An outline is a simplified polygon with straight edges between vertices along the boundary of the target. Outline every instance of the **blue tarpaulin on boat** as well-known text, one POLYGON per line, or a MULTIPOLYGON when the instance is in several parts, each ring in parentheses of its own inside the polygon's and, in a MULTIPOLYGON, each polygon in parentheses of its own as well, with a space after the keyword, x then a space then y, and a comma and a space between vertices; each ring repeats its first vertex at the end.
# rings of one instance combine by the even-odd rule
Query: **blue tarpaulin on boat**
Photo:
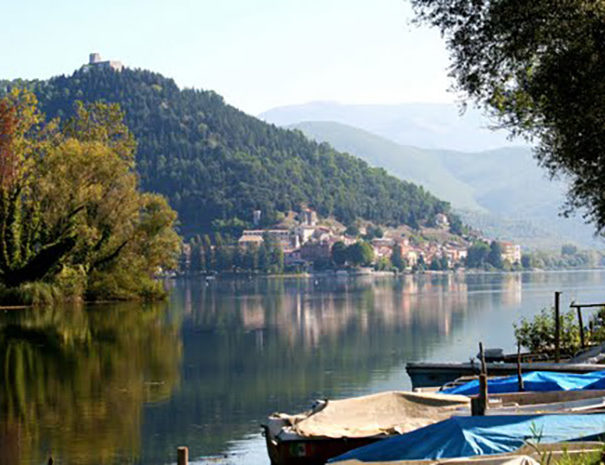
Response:
POLYGON ((447 420, 421 428, 405 434, 380 441, 364 447, 353 450, 332 459, 328 462, 355 459, 364 462, 408 460, 424 460, 485 455, 513 452, 528 442, 553 443, 578 440, 598 440, 605 434, 605 414, 595 414, 573 415, 560 414, 558 415, 517 415, 453 417, 447 420))
MULTIPOLYGON (((581 374, 562 373, 539 371, 525 373, 522 375, 525 391, 558 391, 581 390, 592 390, 605 389, 605 371, 600 371, 581 374)), ((505 393, 518 392, 518 377, 516 375, 508 377, 488 379, 488 393, 505 393)), ((445 389, 441 392, 449 394, 454 394, 469 395, 478 394, 479 390, 479 380, 474 380, 453 388, 445 389)))

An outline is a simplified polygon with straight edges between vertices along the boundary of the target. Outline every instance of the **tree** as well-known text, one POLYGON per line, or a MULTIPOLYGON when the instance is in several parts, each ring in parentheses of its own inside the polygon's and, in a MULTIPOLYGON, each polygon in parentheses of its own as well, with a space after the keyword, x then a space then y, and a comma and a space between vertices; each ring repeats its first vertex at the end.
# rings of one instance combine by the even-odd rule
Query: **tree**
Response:
POLYGON ((449 268, 449 264, 447 258, 448 257, 442 256, 440 257, 434 257, 431 262, 429 268, 431 270, 448 270, 449 268))
POLYGON ((127 298, 149 294, 150 290, 157 287, 151 278, 160 268, 176 266, 179 239, 173 228, 177 216, 161 196, 139 192, 134 167, 135 142, 122 120, 122 114, 116 105, 95 104, 87 106, 77 105, 74 116, 61 125, 59 121, 46 122, 37 109, 35 96, 27 92, 16 90, 0 101, 0 282, 9 287, 16 287, 28 282, 41 281, 61 285, 62 278, 79 276, 82 280, 80 288, 85 289, 88 298, 127 298))
POLYGON ((467 252, 466 265, 469 268, 478 268, 483 267, 487 260, 490 250, 490 246, 485 242, 481 241, 477 241, 470 246, 467 252))
POLYGON ((391 260, 387 257, 381 257, 377 262, 374 268, 378 271, 383 271, 392 270, 392 264, 391 260))
POLYGON ((266 272, 269 270, 270 264, 270 252, 268 249, 266 242, 263 241, 258 250, 258 266, 261 271, 266 272))
POLYGON ((275 245, 271 252, 271 263, 272 267, 271 267, 270 271, 276 273, 281 273, 284 268, 284 253, 282 249, 279 245, 275 245))
POLYGON ((364 241, 357 241, 357 242, 347 247, 347 261, 356 266, 366 266, 372 263, 374 256, 373 249, 370 244, 364 241))
POLYGON ((402 256, 402 252, 401 247, 398 243, 393 246, 393 253, 392 251, 391 261, 393 265, 398 271, 402 271, 406 268, 406 264, 405 261, 402 256))
POLYGON ((531 269, 533 266, 533 257, 529 254, 523 254, 521 258, 521 264, 524 269, 531 269))
POLYGON ((605 47, 605 3, 599 1, 569 0, 554 3, 547 0, 411 0, 419 20, 438 27, 445 37, 452 57, 451 74, 456 80, 456 90, 461 91, 489 112, 501 126, 538 144, 535 155, 540 165, 547 169, 551 176, 563 176, 571 181, 565 213, 583 208, 600 233, 605 227, 605 198, 602 187, 605 181, 605 47))
POLYGON ((358 227, 354 224, 352 224, 348 226, 345 232, 347 235, 355 237, 359 236, 360 232, 358 227))
POLYGON ((214 262, 214 251, 212 247, 212 243, 210 238, 208 234, 203 234, 202 239, 201 246, 204 253, 204 259, 203 270, 207 272, 213 270, 215 265, 214 262))
POLYGON ((489 252, 487 258, 487 262, 497 269, 502 269, 504 265, 502 258, 502 248, 501 244, 497 241, 492 241, 490 245, 489 252))
MULTIPOLYGON (((259 267, 259 262, 258 260, 259 256, 257 247, 251 246, 252 247, 247 247, 243 253, 242 263, 244 270, 252 271, 259 267)), ((261 268, 262 271, 266 271, 267 264, 265 262, 264 268, 261 268)))
POLYGON ((342 266, 346 263, 347 257, 347 246, 342 241, 338 241, 333 244, 331 251, 331 256, 332 260, 336 266, 342 266))
MULTIPOLYGON (((216 266, 217 270, 222 271, 231 271, 233 266, 234 258, 234 252, 233 247, 223 245, 216 248, 216 266)), ((254 264, 253 259, 251 264, 250 262, 250 268, 253 268, 254 264)), ((246 263, 247 258, 243 259, 246 263)))
POLYGON ((365 238, 367 240, 371 240, 374 238, 381 238, 384 236, 384 232, 380 226, 369 225, 366 229, 366 233, 365 238))
POLYGON ((202 271, 204 257, 203 256, 203 249, 200 243, 196 241, 192 241, 190 244, 190 260, 189 271, 193 273, 198 273, 202 271))
POLYGON ((453 215, 451 215, 449 219, 450 221, 450 231, 451 233, 456 235, 460 235, 464 234, 465 230, 465 228, 463 224, 461 219, 457 216, 453 215))
POLYGON ((434 271, 441 270, 441 262, 439 258, 436 257, 432 259, 429 266, 429 269, 434 271))
POLYGON ((423 271, 426 269, 426 265, 424 257, 422 254, 420 254, 416 263, 413 267, 413 271, 423 271))

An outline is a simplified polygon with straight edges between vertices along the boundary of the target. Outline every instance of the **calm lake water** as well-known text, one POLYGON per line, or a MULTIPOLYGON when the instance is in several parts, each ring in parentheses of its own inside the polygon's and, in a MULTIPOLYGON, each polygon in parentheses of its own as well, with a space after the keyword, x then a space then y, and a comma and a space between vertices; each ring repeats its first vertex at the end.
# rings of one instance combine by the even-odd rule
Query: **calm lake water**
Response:
POLYGON ((212 463, 265 465, 269 463, 258 425, 273 410, 293 412, 306 408, 316 398, 339 398, 391 389, 411 388, 404 369, 407 360, 466 360, 477 353, 477 342, 514 351, 513 323, 552 304, 554 290, 563 291, 562 302, 605 302, 605 271, 510 274, 447 275, 392 278, 261 279, 246 281, 219 281, 183 280, 167 283, 174 289, 169 303, 149 306, 130 304, 0 311, 0 464, 43 464, 51 453, 57 464, 174 464, 177 445, 189 445, 192 463, 212 463))

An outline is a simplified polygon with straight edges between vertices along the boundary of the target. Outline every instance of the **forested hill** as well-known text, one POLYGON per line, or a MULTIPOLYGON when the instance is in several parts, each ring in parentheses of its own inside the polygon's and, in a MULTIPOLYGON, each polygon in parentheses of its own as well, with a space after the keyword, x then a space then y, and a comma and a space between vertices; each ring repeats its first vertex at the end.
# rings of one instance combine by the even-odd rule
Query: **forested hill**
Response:
MULTIPOLYGON (((299 209, 304 203, 316 209, 321 216, 332 215, 347 225, 359 218, 382 224, 407 224, 414 227, 433 218, 436 213, 449 211, 449 204, 436 198, 416 185, 398 180, 381 169, 369 167, 363 160, 336 151, 328 145, 310 141, 299 132, 279 128, 248 115, 225 103, 222 97, 213 92, 178 88, 174 81, 152 72, 126 69, 121 72, 99 69, 77 70, 73 75, 56 77, 46 81, 21 82, 37 94, 42 110, 50 117, 71 115, 75 100, 117 102, 126 113, 126 122, 138 141, 137 164, 142 186, 145 190, 163 193, 178 212, 184 235, 210 231, 214 227, 232 225, 241 227, 250 222, 254 208, 262 210, 265 223, 273 222, 280 212, 299 209)), ((0 88, 9 88, 6 82, 0 88)))

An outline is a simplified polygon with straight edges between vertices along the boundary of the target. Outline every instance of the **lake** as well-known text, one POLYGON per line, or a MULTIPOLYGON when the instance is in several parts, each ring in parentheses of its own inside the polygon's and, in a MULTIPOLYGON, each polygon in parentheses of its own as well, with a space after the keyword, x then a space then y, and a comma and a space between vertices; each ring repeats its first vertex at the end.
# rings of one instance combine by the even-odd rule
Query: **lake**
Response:
POLYGON ((158 464, 175 463, 177 445, 188 445, 192 464, 212 463, 265 465, 269 463, 258 425, 273 411, 295 412, 306 409, 315 398, 340 398, 392 389, 410 389, 404 363, 414 360, 467 360, 477 353, 479 340, 486 346, 514 351, 513 323, 553 304, 553 291, 562 291, 562 308, 572 302, 605 302, 605 271, 527 273, 342 278, 218 280, 187 279, 166 282, 173 289, 169 303, 147 305, 129 303, 40 309, 0 311, 0 464, 43 464, 51 454, 57 464, 158 464))

